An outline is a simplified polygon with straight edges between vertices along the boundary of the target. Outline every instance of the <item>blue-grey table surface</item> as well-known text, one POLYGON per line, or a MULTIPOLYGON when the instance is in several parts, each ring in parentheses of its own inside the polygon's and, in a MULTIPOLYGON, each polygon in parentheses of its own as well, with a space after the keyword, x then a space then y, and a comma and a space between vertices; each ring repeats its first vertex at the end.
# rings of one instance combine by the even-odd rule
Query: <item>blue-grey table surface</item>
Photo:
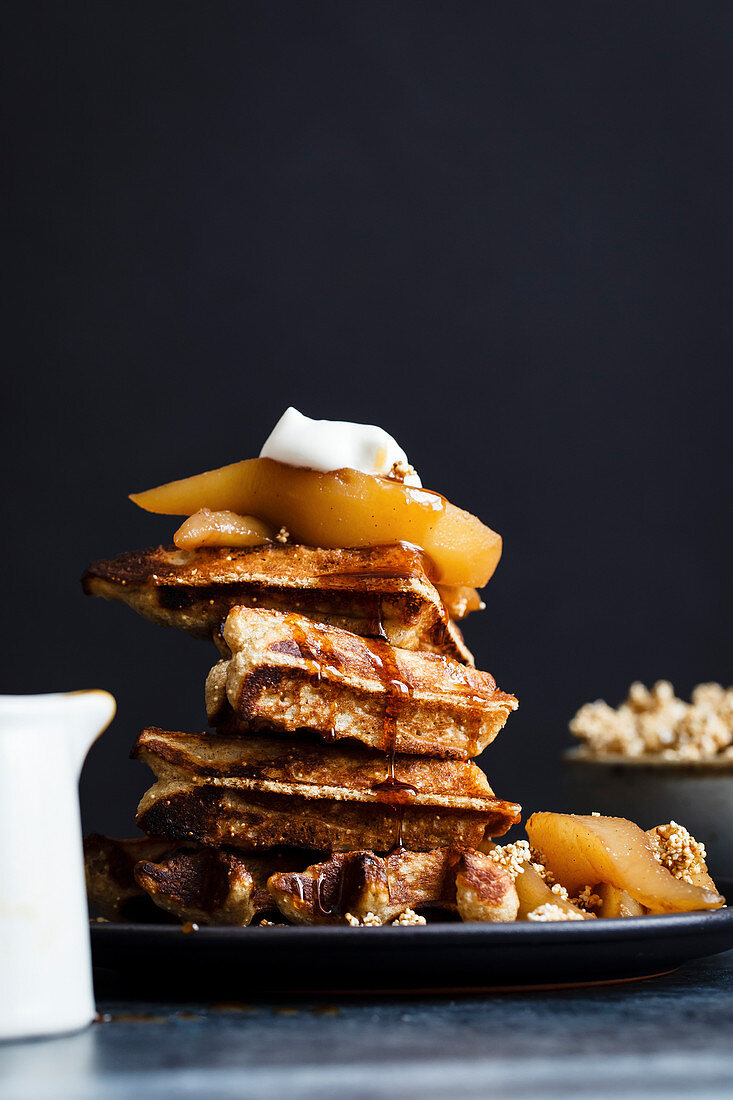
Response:
POLYGON ((102 999, 99 1003, 100 1019, 85 1032, 66 1037, 0 1044, 0 1096, 5 1100, 154 1100, 205 1097, 215 1100, 332 1100, 375 1100, 405 1094, 432 1100, 487 1098, 567 1098, 569 1094, 593 1097, 733 1097, 733 951, 649 981, 562 991, 467 995, 284 997, 227 1003, 175 1003, 102 999))

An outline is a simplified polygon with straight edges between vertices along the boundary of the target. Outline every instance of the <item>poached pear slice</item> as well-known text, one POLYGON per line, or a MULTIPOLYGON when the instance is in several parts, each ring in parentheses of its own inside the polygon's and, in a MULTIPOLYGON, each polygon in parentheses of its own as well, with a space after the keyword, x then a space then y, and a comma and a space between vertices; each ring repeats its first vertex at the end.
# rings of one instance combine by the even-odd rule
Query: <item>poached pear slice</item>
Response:
MULTIPOLYGON (((519 901, 519 907, 516 920, 527 920, 529 913, 546 904, 554 905, 567 912, 587 918, 588 914, 572 903, 554 893, 541 876, 529 862, 524 862, 520 873, 516 873, 514 881, 519 901)), ((493 841, 484 840, 480 849, 488 853, 498 847, 493 841)))
POLYGON ((532 815, 526 827, 532 847, 542 854, 546 865, 557 881, 566 887, 569 893, 575 894, 588 884, 607 883, 625 892, 652 913, 678 912, 719 908, 726 900, 714 889, 690 884, 675 877, 655 859, 647 836, 638 826, 623 818, 539 812, 532 815))
POLYGON ((607 883, 603 883, 593 888, 595 893, 601 898, 601 907, 597 915, 603 918, 615 918, 637 916, 643 915, 645 911, 643 906, 633 898, 627 892, 607 883))
POLYGON ((516 876, 515 885, 519 899, 518 920, 527 920, 529 913, 546 904, 555 905, 565 912, 571 912, 586 919, 589 915, 572 903, 554 893, 541 876, 530 864, 524 863, 522 872, 516 876))
POLYGON ((202 509, 188 517, 175 533, 173 537, 174 544, 180 549, 196 549, 202 546, 229 547, 252 546, 272 541, 275 536, 274 530, 255 517, 242 515, 229 511, 212 511, 208 509, 202 509))
POLYGON ((501 556, 502 538, 471 514, 451 504, 440 494, 387 478, 371 476, 349 468, 325 473, 261 458, 243 461, 131 495, 132 501, 145 510, 162 514, 190 516, 204 508, 214 512, 226 511, 257 518, 276 530, 285 525, 293 542, 326 548, 359 547, 407 542, 422 548, 434 566, 434 582, 450 586, 484 587, 493 573, 501 556))

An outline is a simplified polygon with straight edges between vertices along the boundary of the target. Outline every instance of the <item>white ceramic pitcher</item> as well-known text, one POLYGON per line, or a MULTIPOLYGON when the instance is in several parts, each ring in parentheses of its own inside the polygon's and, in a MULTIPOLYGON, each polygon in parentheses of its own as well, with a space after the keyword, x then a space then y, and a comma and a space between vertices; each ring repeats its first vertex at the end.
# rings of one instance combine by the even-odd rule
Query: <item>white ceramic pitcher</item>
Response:
POLYGON ((89 747, 115 716, 115 700, 105 691, 29 696, 0 696, 0 1038, 5 1039, 70 1031, 85 1027, 94 1018, 94 1003, 78 797, 78 778, 89 747))

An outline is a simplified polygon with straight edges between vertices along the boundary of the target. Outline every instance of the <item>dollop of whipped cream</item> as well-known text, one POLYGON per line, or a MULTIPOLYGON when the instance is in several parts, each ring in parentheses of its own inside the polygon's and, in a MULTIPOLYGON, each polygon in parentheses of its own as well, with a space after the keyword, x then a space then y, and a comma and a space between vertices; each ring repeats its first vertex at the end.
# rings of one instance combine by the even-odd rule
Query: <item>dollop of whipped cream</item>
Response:
POLYGON ((378 426, 307 418, 293 407, 288 407, 261 448, 260 456, 291 465, 327 472, 347 467, 371 475, 384 476, 391 475, 409 485, 421 487, 420 478, 411 466, 404 451, 389 433, 378 426))

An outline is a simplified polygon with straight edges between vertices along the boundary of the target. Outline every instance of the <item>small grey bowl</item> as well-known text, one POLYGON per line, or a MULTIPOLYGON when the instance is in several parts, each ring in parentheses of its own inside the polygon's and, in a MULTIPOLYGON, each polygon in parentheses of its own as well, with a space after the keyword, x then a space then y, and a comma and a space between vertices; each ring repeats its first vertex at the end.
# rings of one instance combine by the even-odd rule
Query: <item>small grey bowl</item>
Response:
POLYGON ((632 820, 645 829, 673 820, 686 827, 695 838, 705 844, 709 869, 713 877, 733 877, 733 759, 686 762, 671 761, 649 756, 638 758, 611 756, 591 758, 577 748, 564 753, 566 803, 578 814, 598 811, 604 815, 619 816, 632 820))

